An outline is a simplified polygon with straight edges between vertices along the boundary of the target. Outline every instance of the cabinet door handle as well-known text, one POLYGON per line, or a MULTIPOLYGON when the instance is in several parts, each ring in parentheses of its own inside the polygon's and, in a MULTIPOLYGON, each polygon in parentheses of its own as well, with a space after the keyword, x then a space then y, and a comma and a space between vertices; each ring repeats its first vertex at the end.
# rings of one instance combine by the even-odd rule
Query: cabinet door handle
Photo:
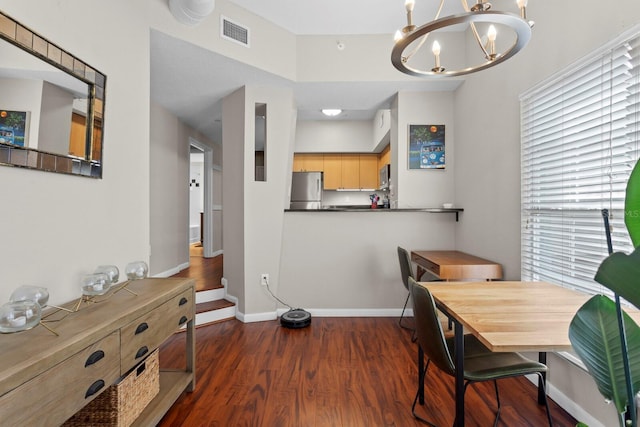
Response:
POLYGON ((148 349, 146 346, 142 346, 137 352, 135 357, 136 359, 141 357, 145 355, 148 351, 148 349))
POLYGON ((182 297, 179 302, 179 306, 181 306, 187 303, 188 302, 187 298, 183 297, 182 297))
POLYGON ((143 332, 148 329, 149 325, 145 322, 144 322, 139 325, 138 326, 135 331, 135 335, 137 335, 143 332))
POLYGON ((104 358, 105 354, 103 350, 97 350, 89 356, 85 363, 85 367, 87 367, 96 363, 103 358, 104 358))
POLYGON ((85 399, 95 394, 104 387, 105 383, 103 380, 97 380, 89 387, 85 395, 85 399))
POLYGON ((182 316, 179 321, 179 325, 181 325, 186 322, 188 321, 186 320, 188 320, 186 316, 182 316))

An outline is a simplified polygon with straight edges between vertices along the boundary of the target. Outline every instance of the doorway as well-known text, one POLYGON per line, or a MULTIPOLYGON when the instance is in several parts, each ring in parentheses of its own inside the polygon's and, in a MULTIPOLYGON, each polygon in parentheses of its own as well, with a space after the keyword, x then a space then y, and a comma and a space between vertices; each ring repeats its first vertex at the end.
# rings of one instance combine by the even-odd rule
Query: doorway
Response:
POLYGON ((214 236, 213 217, 212 183, 213 167, 213 149, 197 140, 193 138, 189 138, 190 162, 190 179, 189 184, 190 188, 189 207, 189 245, 199 242, 202 246, 204 257, 209 258, 215 256, 213 245, 214 236))

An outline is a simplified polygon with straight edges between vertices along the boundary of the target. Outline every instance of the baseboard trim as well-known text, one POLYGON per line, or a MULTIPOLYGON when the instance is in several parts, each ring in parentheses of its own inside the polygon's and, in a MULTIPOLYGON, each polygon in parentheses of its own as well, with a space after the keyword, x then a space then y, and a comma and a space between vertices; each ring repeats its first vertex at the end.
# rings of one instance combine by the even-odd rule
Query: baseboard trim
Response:
MULTIPOLYGON (((313 309, 306 309, 312 316, 319 317, 398 317, 402 314, 402 309, 313 309)), ((250 323, 254 322, 275 320, 290 309, 287 308, 280 308, 273 312, 252 313, 248 314, 239 312, 235 313, 237 319, 245 323, 250 323)), ((237 303, 237 299, 227 294, 226 298, 231 301, 237 303)), ((404 315, 407 316, 406 310, 404 315)), ((408 316, 411 317, 412 313, 408 316)))
POLYGON ((152 277, 165 278, 170 277, 189 267, 189 261, 178 266, 168 270, 153 275, 152 277))
POLYGON ((225 252, 222 250, 218 250, 213 252, 212 253, 210 257, 205 257, 208 258, 213 258, 217 256, 221 255, 225 252))

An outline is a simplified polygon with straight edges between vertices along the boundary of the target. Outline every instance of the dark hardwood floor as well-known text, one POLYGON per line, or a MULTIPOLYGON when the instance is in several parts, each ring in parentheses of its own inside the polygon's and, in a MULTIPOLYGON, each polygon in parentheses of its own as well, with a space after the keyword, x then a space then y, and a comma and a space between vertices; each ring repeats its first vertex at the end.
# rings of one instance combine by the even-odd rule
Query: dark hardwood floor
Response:
MULTIPOLYGON (((308 328, 293 330, 281 327, 277 321, 270 321, 244 324, 236 319, 200 327, 196 330, 197 367, 195 392, 183 394, 163 419, 159 426, 262 427, 293 427, 424 426, 411 415, 411 407, 416 391, 417 370, 416 366, 417 348, 411 341, 411 332, 400 328, 396 318, 314 318, 308 328)), ((504 379, 500 384, 502 406, 500 426, 547 426, 544 408, 536 404, 536 387, 525 379, 504 379)), ((427 381, 427 404, 418 410, 436 424, 444 427, 452 425, 454 414, 453 379, 431 368, 427 381)), ((468 389, 466 401, 466 420, 468 426, 492 426, 494 418, 495 398, 491 384, 477 384, 468 389)), ((160 348, 160 368, 183 368, 184 362, 185 333, 177 333, 160 348)), ((558 427, 575 427, 576 421, 551 401, 554 425, 558 427)))

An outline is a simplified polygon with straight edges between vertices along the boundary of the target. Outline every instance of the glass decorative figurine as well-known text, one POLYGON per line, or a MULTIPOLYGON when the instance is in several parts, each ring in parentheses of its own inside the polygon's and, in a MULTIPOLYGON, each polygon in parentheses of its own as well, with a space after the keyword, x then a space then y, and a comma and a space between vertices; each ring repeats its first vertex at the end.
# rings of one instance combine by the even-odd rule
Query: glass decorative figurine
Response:
POLYGON ((90 296, 104 295, 110 289, 111 285, 111 279, 108 274, 104 273, 94 273, 85 275, 82 279, 81 286, 83 295, 90 296))
POLYGON ((118 282, 119 276, 119 269, 114 265, 99 265, 94 272, 95 273, 104 273, 108 275, 112 284, 116 284, 118 282))
POLYGON ((49 299, 49 293, 47 288, 42 287, 38 286, 26 285, 22 285, 14 290, 10 297, 10 302, 33 301, 37 302, 41 308, 45 308, 49 299))
POLYGON ((125 271, 128 280, 134 280, 143 279, 147 277, 148 272, 148 268, 147 264, 143 261, 130 262, 126 267, 125 271))
POLYGON ((30 300, 23 300, 25 301, 10 302, 5 304, 0 307, 0 333, 12 333, 30 329, 39 324, 41 317, 41 307, 37 302, 30 300))

